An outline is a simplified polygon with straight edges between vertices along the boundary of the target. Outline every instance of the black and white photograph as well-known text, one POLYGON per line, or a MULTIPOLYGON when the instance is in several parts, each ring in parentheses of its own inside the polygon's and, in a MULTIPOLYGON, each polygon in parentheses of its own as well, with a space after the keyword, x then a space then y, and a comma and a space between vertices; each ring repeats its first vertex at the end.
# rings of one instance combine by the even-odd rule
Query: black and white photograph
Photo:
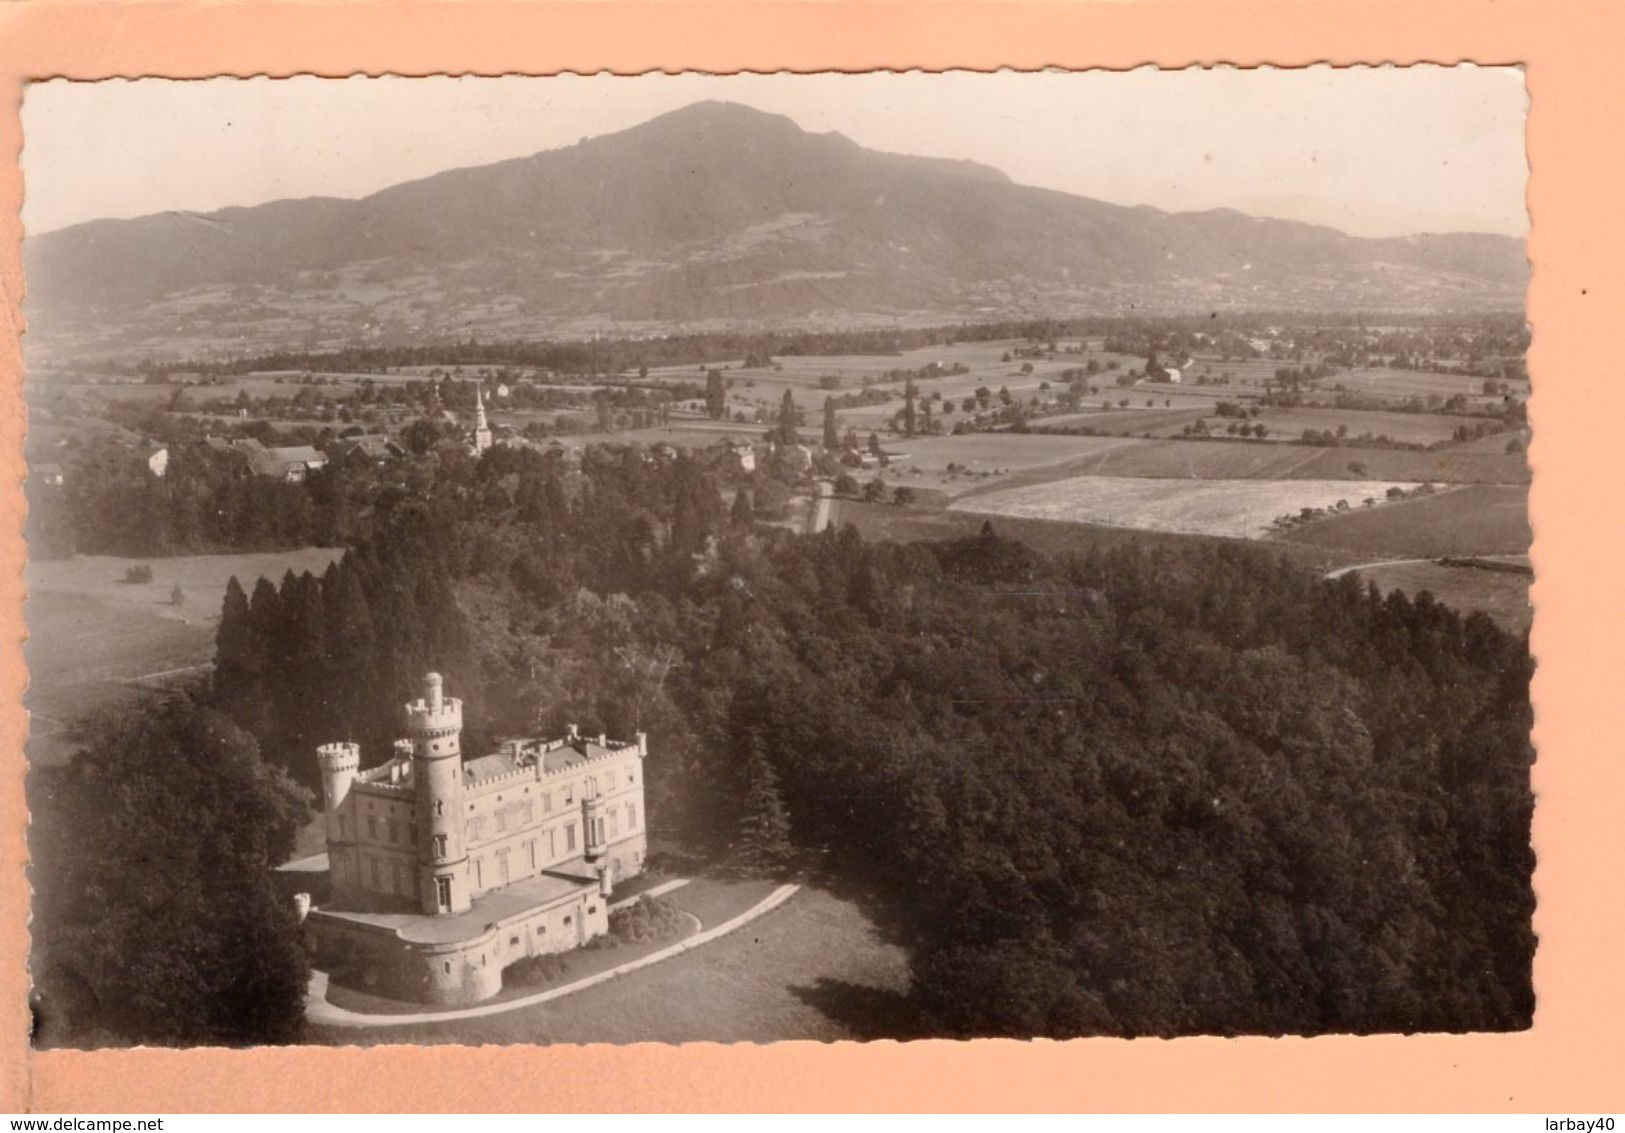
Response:
POLYGON ((1323 66, 1168 70, 46 80, 23 99, 30 996, 34 1047, 659 1043, 1515 1032, 1535 1015, 1531 662, 1525 82, 1517 66, 1323 66))

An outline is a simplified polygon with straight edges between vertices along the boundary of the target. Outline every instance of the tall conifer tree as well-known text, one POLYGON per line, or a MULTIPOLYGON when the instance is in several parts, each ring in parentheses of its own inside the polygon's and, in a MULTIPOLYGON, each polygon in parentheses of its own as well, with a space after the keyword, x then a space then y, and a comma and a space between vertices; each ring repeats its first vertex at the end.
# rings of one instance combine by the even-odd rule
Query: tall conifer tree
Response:
POLYGON ((794 399, 792 390, 786 389, 782 398, 776 433, 777 440, 783 445, 793 445, 799 443, 797 428, 799 415, 794 399))
POLYGON ((741 863, 754 871, 769 873, 783 868, 791 858, 790 825, 777 776, 767 758, 760 735, 751 735, 746 764, 746 789, 739 824, 738 852, 741 863))

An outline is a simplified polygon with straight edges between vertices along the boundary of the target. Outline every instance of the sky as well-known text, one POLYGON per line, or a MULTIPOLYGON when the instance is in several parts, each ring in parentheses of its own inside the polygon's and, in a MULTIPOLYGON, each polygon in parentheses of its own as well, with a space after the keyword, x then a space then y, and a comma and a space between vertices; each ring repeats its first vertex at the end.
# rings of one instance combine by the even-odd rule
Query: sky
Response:
POLYGON ((1430 230, 1526 235, 1523 74, 1518 68, 1416 66, 1403 68, 1214 69, 1057 72, 588 76, 472 78, 408 78, 50 81, 29 86, 23 106, 26 231, 38 233, 96 218, 214 209, 305 196, 355 197, 444 170, 523 156, 625 128, 701 99, 726 99, 788 116, 811 133, 837 131, 873 150, 983 161, 1020 183, 1169 211, 1222 208, 1330 225, 1355 235, 1394 235, 1430 230))

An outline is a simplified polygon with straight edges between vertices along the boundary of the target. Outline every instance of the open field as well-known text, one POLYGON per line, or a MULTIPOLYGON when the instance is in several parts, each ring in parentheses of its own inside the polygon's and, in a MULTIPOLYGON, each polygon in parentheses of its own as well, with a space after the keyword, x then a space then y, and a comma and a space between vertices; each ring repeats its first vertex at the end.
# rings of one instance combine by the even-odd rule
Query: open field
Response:
MULTIPOLYGON (((755 1042, 795 1039, 823 1041, 872 1037, 876 1010, 893 1010, 908 986, 907 953, 887 940, 855 902, 809 885, 785 904, 738 931, 695 950, 558 1000, 487 1018, 373 1030, 313 1028, 310 1041, 347 1045, 358 1043, 422 1043, 755 1042)), ((705 896, 701 886, 720 884, 705 878, 670 894, 684 908, 705 896)))
POLYGON ((1428 452, 1375 448, 1312 446, 1263 442, 1179 440, 1137 441, 1091 453, 1065 468, 1069 474, 1206 479, 1378 479, 1423 482, 1523 482, 1528 480, 1528 467, 1520 457, 1470 455, 1461 457, 1450 451, 1428 452), (1355 464, 1363 466, 1363 472, 1350 471, 1355 464))
MULTIPOLYGON (((1391 370, 1384 367, 1367 370, 1344 370, 1320 382, 1319 388, 1324 391, 1335 391, 1339 389, 1402 401, 1414 397, 1453 397, 1458 394, 1465 394, 1471 403, 1500 405, 1500 395, 1486 397, 1484 393, 1484 379, 1471 377, 1465 374, 1429 374, 1414 370, 1391 370)), ((1528 397, 1528 384, 1513 382, 1513 388, 1528 397)))
POLYGON ((943 470, 951 463, 975 472, 1022 472, 1056 465, 1133 445, 1139 442, 1112 437, 1001 433, 969 433, 965 434, 890 440, 882 443, 887 451, 909 454, 911 463, 925 471, 943 470))
MULTIPOLYGON (((715 364, 730 382, 729 400, 775 413, 787 388, 813 428, 827 396, 860 392, 868 381, 880 381, 897 395, 884 403, 840 409, 841 427, 865 430, 883 427, 902 406, 903 379, 885 379, 886 373, 896 370, 917 370, 933 363, 966 366, 967 373, 919 380, 916 385, 922 398, 937 394, 957 402, 984 386, 993 391, 1003 388, 1024 399, 1038 392, 1045 381, 1058 385, 1062 371, 1084 367, 1091 358, 1104 365, 1115 360, 1124 371, 1143 364, 1144 358, 1106 353, 1097 349, 1088 355, 1057 354, 1053 359, 1002 359, 1005 353, 1030 344, 1023 340, 1004 340, 922 348, 895 354, 865 355, 780 355, 774 357, 774 367, 743 369, 740 361, 715 364), (839 382, 835 389, 822 388, 824 378, 839 382), (1029 375, 1020 372, 1026 362, 1034 368, 1029 375)), ((704 367, 684 366, 650 369, 650 380, 704 381, 704 367)), ((1115 375, 1103 372, 1096 380, 1104 396, 1115 375)))
POLYGON ((312 548, 280 553, 191 556, 146 560, 87 555, 64 561, 31 561, 24 572, 29 594, 23 611, 30 635, 24 649, 31 680, 24 704, 32 714, 27 752, 33 766, 58 766, 71 752, 64 732, 75 719, 131 695, 141 679, 161 681, 213 660, 215 630, 227 581, 235 574, 248 590, 261 575, 278 580, 286 569, 322 571, 341 551, 312 548), (141 561, 153 567, 152 583, 122 584, 125 570, 141 561), (184 605, 170 605, 170 591, 178 581, 186 595, 184 605))
MULTIPOLYGON (((1451 439, 1458 427, 1482 425, 1485 419, 1479 417, 1308 406, 1296 408, 1261 408, 1242 424, 1264 424, 1271 439, 1281 442, 1297 441, 1305 430, 1336 433, 1342 427, 1350 438, 1368 435, 1409 444, 1430 444, 1451 439)), ((1185 426, 1203 418, 1212 432, 1223 432, 1232 420, 1215 416, 1215 400, 1209 396, 1201 406, 1192 398, 1183 407, 1176 398, 1174 408, 1163 407, 1160 396, 1155 407, 1146 408, 1131 394, 1129 407, 1082 412, 1034 419, 1034 428, 1091 429, 1103 434, 1163 437, 1179 437, 1185 426)), ((1485 448, 1477 451, 1498 452, 1504 448, 1504 439, 1500 448, 1485 448)))
POLYGON ((1155 440, 1109 436, 1025 434, 1001 432, 887 441, 888 451, 909 453, 910 461, 881 471, 884 480, 958 496, 1079 475, 1206 480, 1379 480, 1445 483, 1528 483, 1529 468, 1520 455, 1316 446, 1249 441, 1155 440), (967 470, 948 475, 948 463, 967 470))
POLYGON ((166 404, 180 387, 156 383, 94 383, 71 381, 60 381, 53 379, 29 387, 26 394, 31 398, 38 397, 41 393, 68 394, 108 403, 117 402, 149 402, 157 405, 166 404))
POLYGON ((1373 582, 1385 593, 1399 589, 1413 598, 1426 590, 1443 604, 1462 611, 1478 610, 1487 614, 1505 629, 1515 633, 1525 632, 1530 626, 1533 611, 1529 601, 1530 577, 1524 574, 1442 565, 1432 561, 1381 565, 1357 571, 1360 580, 1373 582))
POLYGON ((832 527, 854 526, 866 540, 899 543, 961 539, 975 536, 989 523, 999 535, 1019 540, 1040 553, 1048 555, 1082 555, 1094 550, 1106 550, 1126 545, 1178 548, 1200 543, 1249 547, 1280 554, 1320 573, 1356 560, 1318 547, 1283 544, 1261 544, 1257 541, 1213 536, 1178 534, 1018 516, 994 517, 965 510, 903 507, 844 498, 835 500, 832 527))
POLYGON ((1330 517, 1307 524, 1283 537, 1291 543, 1318 547, 1339 553, 1362 555, 1365 559, 1510 554, 1527 554, 1532 536, 1527 513, 1527 486, 1476 485, 1371 509, 1330 517))
POLYGON ((1508 444, 1516 441, 1527 450, 1531 437, 1531 430, 1526 427, 1513 431, 1491 435, 1454 447, 1453 452, 1465 454, 1502 454, 1506 452, 1508 444))
POLYGON ((1349 436, 1386 436, 1395 442, 1427 444, 1449 440, 1460 426, 1474 427, 1485 423, 1482 418, 1435 414, 1355 410, 1315 407, 1295 408, 1264 408, 1254 420, 1265 425, 1270 433, 1285 437, 1297 438, 1306 430, 1335 433, 1340 427, 1345 428, 1349 436))
POLYGON ((1307 508, 1327 508, 1341 502, 1357 507, 1364 498, 1381 498, 1390 487, 1412 488, 1416 485, 1379 481, 1295 480, 1189 480, 1086 476, 971 496, 953 503, 950 508, 997 516, 1011 515, 1187 534, 1214 535, 1235 538, 1264 538, 1276 518, 1307 508))
POLYGON ((1095 408, 1081 412, 1038 418, 1033 421, 1033 427, 1041 429, 1090 429, 1096 434, 1116 436, 1153 437, 1177 436, 1183 428, 1199 419, 1212 417, 1215 403, 1211 398, 1201 405, 1172 408, 1160 407, 1162 399, 1156 399, 1157 406, 1145 407, 1143 400, 1134 398, 1133 391, 1125 391, 1131 405, 1118 408, 1116 399, 1111 400, 1111 409, 1095 408))
POLYGON ((41 594, 30 597, 24 606, 30 634, 24 650, 30 681, 23 701, 30 714, 27 751, 30 764, 38 768, 64 764, 72 753, 67 731, 77 719, 98 709, 117 705, 136 691, 129 681, 144 674, 181 669, 211 659, 213 650, 213 629, 202 624, 157 617, 120 606, 111 608, 88 597, 62 594, 41 594))

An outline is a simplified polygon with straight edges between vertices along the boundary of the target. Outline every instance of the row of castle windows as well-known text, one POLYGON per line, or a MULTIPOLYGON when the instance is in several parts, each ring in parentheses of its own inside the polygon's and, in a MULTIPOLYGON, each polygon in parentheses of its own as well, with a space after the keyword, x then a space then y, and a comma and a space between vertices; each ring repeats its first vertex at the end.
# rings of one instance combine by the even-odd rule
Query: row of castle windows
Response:
MULTIPOLYGON (((388 843, 393 844, 405 843, 412 846, 417 845, 417 836, 415 826, 410 821, 385 818, 383 828, 388 843)), ((374 841, 380 840, 380 826, 378 818, 374 815, 367 815, 366 819, 367 839, 374 841)), ((344 834, 345 820, 340 817, 340 834, 344 834)))
MULTIPOLYGON (((386 817, 381 827, 377 816, 368 815, 365 820, 368 840, 379 841, 381 828, 388 844, 417 845, 417 831, 411 822, 386 817)), ((494 816, 495 833, 507 832, 509 813, 517 813, 519 828, 523 829, 534 821, 534 812, 530 803, 518 808, 502 808, 494 816)), ((485 818, 476 816, 467 823, 466 836, 471 843, 485 838, 485 818)), ((624 807, 628 832, 637 828, 636 803, 628 802, 624 807)), ((612 809, 608 813, 608 837, 618 837, 619 811, 612 809)), ((444 856, 446 852, 446 835, 434 835, 435 856, 444 856)), ((568 848, 573 850, 575 843, 575 826, 571 823, 566 825, 568 848)), ((347 819, 339 816, 340 838, 347 837, 347 819)), ((599 841, 603 840, 603 819, 599 819, 596 831, 599 841)))
MULTIPOLYGON (((365 868, 364 883, 373 892, 416 897, 411 868, 405 861, 384 859, 368 855, 361 858, 365 868)), ((512 880, 509 847, 495 851, 494 862, 496 869, 495 886, 505 886, 512 880)), ((438 877, 436 882, 441 908, 450 908, 450 877, 438 877)), ((531 839, 523 844, 528 870, 533 873, 537 870, 537 840, 531 839)), ((565 854, 571 854, 577 849, 577 830, 574 822, 565 825, 565 854)), ((473 862, 475 889, 485 889, 484 858, 474 857, 473 862)), ((608 838, 617 838, 619 831, 619 811, 611 810, 607 816, 608 838)), ((630 803, 625 807, 628 831, 636 828, 636 808, 630 803)), ((556 831, 548 831, 550 859, 558 856, 556 831)), ((594 831, 598 843, 604 840, 605 818, 599 818, 594 831)), ((445 854, 445 835, 436 835, 436 853, 445 854)))
POLYGON ((362 859, 366 871, 363 877, 363 884, 373 892, 416 898, 416 893, 412 875, 414 870, 403 860, 389 860, 365 855, 362 859))
MULTIPOLYGON (((501 887, 511 883, 510 847, 504 847, 496 850, 492 856, 496 873, 491 883, 492 887, 501 887)), ((487 887, 485 857, 475 855, 472 859, 474 889, 482 890, 487 887)), ((537 839, 530 839, 522 844, 529 873, 535 873, 538 867, 537 856, 537 839)), ((577 827, 573 821, 563 826, 566 856, 575 853, 577 848, 577 827)), ((619 836, 620 810, 610 810, 607 815, 608 838, 612 839, 619 836)), ((558 859, 557 829, 546 831, 549 862, 558 859)), ((596 836, 592 844, 602 844, 605 840, 605 817, 598 818, 592 832, 596 836)), ((625 809, 628 833, 636 828, 637 816, 635 804, 627 803, 625 809)))
MULTIPOLYGON (((637 803, 629 801, 620 808, 612 807, 601 817, 595 820, 596 842, 604 842, 606 818, 608 838, 619 837, 621 816, 624 811, 626 828, 629 833, 637 828, 637 803)), ((483 841, 486 836, 484 817, 475 817, 467 822, 466 837, 471 844, 483 841)), ((567 853, 576 849, 576 826, 573 821, 564 824, 567 853)), ((495 834, 502 834, 508 830, 505 811, 498 811, 495 817, 495 834)), ((532 816, 527 803, 520 825, 520 830, 531 823, 532 816)), ((444 836, 436 836, 436 854, 444 854, 444 836)), ((546 832, 552 846, 556 835, 555 829, 546 832)))

